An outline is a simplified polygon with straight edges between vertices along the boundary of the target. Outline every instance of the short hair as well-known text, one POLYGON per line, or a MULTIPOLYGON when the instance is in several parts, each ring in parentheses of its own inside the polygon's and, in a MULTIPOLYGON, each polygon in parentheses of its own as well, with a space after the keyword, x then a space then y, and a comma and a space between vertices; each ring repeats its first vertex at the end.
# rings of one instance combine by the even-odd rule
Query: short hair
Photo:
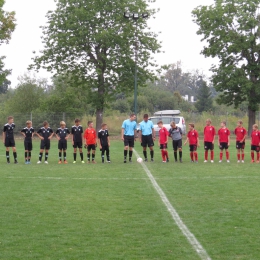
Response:
POLYGON ((74 122, 76 123, 80 122, 80 119, 76 118, 74 122))
POLYGON ((176 125, 175 121, 173 121, 169 124, 172 126, 176 126, 176 125))
POLYGON ((13 116, 8 116, 7 120, 8 118, 8 120, 13 119, 13 116))
POLYGON ((162 124, 163 124, 162 120, 161 120, 157 122, 157 125, 162 124))
POLYGON ((222 122, 225 126, 226 125, 226 121, 222 121, 221 124, 222 122))
POLYGON ((135 116, 135 113, 131 113, 130 116, 131 117, 135 116))
POLYGON ((92 121, 88 121, 88 126, 92 123, 94 122, 92 121))
POLYGON ((211 124, 212 123, 211 119, 206 119, 206 123, 208 120, 211 124))
POLYGON ((108 124, 104 123, 100 126, 103 127, 107 125, 108 124))
POLYGON ((238 120, 238 122, 239 124, 243 124, 242 120, 238 120))
POLYGON ((61 120, 60 125, 66 125, 66 124, 63 120, 62 122, 61 120))
POLYGON ((257 129, 258 129, 258 125, 256 124, 254 124, 253 127, 257 129))
POLYGON ((32 124, 32 121, 28 120, 26 121, 26 125, 31 124, 32 124))
POLYGON ((44 121, 43 124, 43 126, 49 125, 48 121, 44 121))
POLYGON ((194 123, 189 123, 189 127, 190 125, 193 129, 195 127, 194 123))
POLYGON ((143 118, 148 118, 149 117, 148 114, 144 114, 143 118))

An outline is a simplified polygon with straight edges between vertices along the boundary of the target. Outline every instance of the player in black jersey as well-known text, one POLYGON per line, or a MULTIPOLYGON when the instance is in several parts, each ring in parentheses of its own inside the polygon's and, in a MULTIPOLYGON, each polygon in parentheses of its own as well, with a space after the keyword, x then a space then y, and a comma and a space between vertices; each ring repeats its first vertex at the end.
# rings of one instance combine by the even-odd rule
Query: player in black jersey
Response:
POLYGON ((4 125, 3 132, 3 142, 6 148, 6 157, 8 165, 10 163, 9 148, 12 147, 14 159, 14 163, 16 164, 18 163, 17 159, 17 155, 14 138, 14 134, 13 132, 15 127, 14 120, 12 116, 9 116, 8 119, 8 123, 4 125))
POLYGON ((106 151, 107 162, 110 163, 110 156, 109 151, 110 143, 109 134, 107 128, 107 123, 106 125, 105 123, 100 126, 103 127, 99 130, 98 134, 98 138, 101 154, 102 159, 102 163, 104 163, 104 159, 105 153, 106 151))
POLYGON ((58 143, 59 155, 59 162, 57 163, 61 164, 62 162, 62 152, 63 150, 63 154, 64 164, 67 164, 66 155, 67 145, 67 141, 70 135, 70 131, 66 127, 66 123, 63 121, 61 121, 60 124, 60 128, 58 128, 56 132, 56 136, 59 141, 58 143))
POLYGON ((34 134, 34 130, 32 126, 32 122, 31 121, 27 121, 26 123, 26 127, 21 130, 22 135, 26 138, 24 139, 25 157, 25 164, 29 164, 31 163, 30 158, 31 160, 32 143, 32 138, 34 134))
POLYGON ((83 145, 83 129, 81 125, 80 126, 80 121, 79 119, 75 119, 75 124, 76 125, 72 126, 71 133, 73 136, 72 140, 72 144, 74 149, 74 159, 73 163, 76 163, 77 149, 78 147, 79 149, 81 160, 82 163, 86 163, 83 160, 82 143, 83 145))
POLYGON ((40 164, 42 160, 43 151, 45 150, 45 164, 48 164, 48 152, 50 148, 50 140, 52 137, 54 133, 52 129, 49 127, 49 123, 46 121, 43 122, 43 127, 42 127, 37 131, 37 135, 41 140, 40 149, 39 158, 39 162, 38 160, 37 164, 40 164))

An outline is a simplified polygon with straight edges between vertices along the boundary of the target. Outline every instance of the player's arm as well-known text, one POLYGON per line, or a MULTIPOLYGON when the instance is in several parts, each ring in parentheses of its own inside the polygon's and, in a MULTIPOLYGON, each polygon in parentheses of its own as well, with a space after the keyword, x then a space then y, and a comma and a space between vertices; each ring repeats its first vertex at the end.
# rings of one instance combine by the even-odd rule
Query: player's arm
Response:
POLYGON ((197 147, 200 147, 199 139, 199 135, 197 138, 197 147))
POLYGON ((107 138, 108 146, 110 146, 110 137, 108 135, 107 138))
POLYGON ((67 141, 69 139, 71 134, 69 132, 65 138, 67 141))
POLYGON ((142 144, 142 130, 140 128, 139 133, 140 136, 139 139, 142 144))
POLYGON ((189 138, 187 137, 185 142, 184 143, 185 146, 189 140, 189 138))
POLYGON ((56 132, 55 135, 58 140, 60 140, 60 138, 58 134, 56 132))
POLYGON ((166 135, 166 142, 165 142, 167 145, 168 141, 168 137, 169 137, 167 133, 166 135))
POLYGON ((52 131, 50 136, 48 138, 49 140, 53 137, 54 133, 53 131, 52 131))
POLYGON ((137 129, 135 127, 134 132, 134 138, 136 142, 137 134, 137 129))
POLYGON ((126 129, 122 128, 121 131, 121 138, 124 142, 124 130, 126 129))
POLYGON ((5 143, 6 132, 5 134, 4 130, 2 136, 3 139, 3 143, 5 143))
POLYGON ((20 131, 21 134, 25 137, 26 137, 25 133, 22 131, 24 130, 20 131))
POLYGON ((247 132, 245 130, 245 132, 243 139, 239 142, 241 143, 245 142, 247 132))
POLYGON ((155 131, 153 126, 152 131, 153 140, 157 139, 156 138, 156 136, 155 131))

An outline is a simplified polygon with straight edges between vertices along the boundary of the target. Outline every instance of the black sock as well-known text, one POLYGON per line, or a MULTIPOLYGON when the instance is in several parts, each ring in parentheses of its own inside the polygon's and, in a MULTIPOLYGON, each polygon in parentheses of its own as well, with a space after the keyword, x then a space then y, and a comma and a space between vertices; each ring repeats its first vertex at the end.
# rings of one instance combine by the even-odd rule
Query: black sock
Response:
POLYGON ((28 160, 29 162, 31 158, 31 151, 29 151, 28 160))
POLYGON ((66 151, 63 151, 63 156, 65 162, 66 160, 66 151))
POLYGON ((95 158, 95 154, 93 153, 92 153, 92 160, 93 162, 95 158))
POLYGON ((42 157, 43 153, 39 153, 39 161, 42 161, 42 157))
POLYGON ((62 159, 61 154, 63 153, 59 152, 59 158, 60 162, 62 159))
POLYGON ((101 155, 102 159, 102 163, 104 161, 104 157, 105 151, 102 150, 101 155))
POLYGON ((182 159, 182 151, 179 151, 179 158, 182 159))
POLYGON ((9 151, 6 151, 6 156, 8 162, 10 159, 9 155, 9 151))
POLYGON ((147 151, 143 151, 144 158, 147 159, 147 151))
POLYGON ((17 152, 13 152, 14 160, 17 161, 17 152))
POLYGON ((129 151, 129 160, 133 159, 132 158, 133 151, 129 151))
POLYGON ((28 154, 29 153, 25 152, 25 161, 28 161, 28 154))
POLYGON ((124 150, 124 160, 126 160, 128 151, 126 150, 124 150))
POLYGON ((45 161, 49 160, 48 159, 48 153, 46 151, 45 156, 45 161))
POLYGON ((83 161, 83 153, 82 152, 80 153, 81 161, 83 161))
POLYGON ((174 151, 174 157, 176 161, 177 159, 177 151, 174 151))
POLYGON ((73 154, 74 158, 74 161, 76 161, 77 153, 75 153, 73 154))
POLYGON ((153 159, 154 155, 154 151, 152 151, 154 150, 150 151, 151 159, 153 159))
POLYGON ((87 156, 87 160, 90 161, 90 153, 88 153, 87 156))

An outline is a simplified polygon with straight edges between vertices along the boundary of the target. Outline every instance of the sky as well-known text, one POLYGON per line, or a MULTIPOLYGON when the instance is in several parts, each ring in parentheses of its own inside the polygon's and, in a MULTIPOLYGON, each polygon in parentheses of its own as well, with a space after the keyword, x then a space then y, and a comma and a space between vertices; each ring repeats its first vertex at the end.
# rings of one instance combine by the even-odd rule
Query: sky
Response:
MULTIPOLYGON (((197 69, 201 70, 205 74, 210 76, 211 74, 209 70, 212 64, 217 61, 210 58, 206 58, 200 53, 205 43, 201 41, 201 37, 196 34, 198 27, 192 20, 191 11, 199 5, 210 5, 214 3, 214 0, 188 0, 184 1, 174 0, 158 0, 152 6, 160 9, 159 13, 156 14, 156 18, 149 21, 149 25, 154 32, 161 32, 159 35, 159 40, 162 41, 162 50, 164 53, 158 54, 155 58, 158 64, 161 65, 176 63, 178 61, 182 61, 183 69, 185 72, 197 69)), ((8 77, 12 82, 11 87, 15 88, 19 82, 18 77, 27 72, 28 65, 32 63, 33 51, 38 51, 44 48, 41 42, 42 31, 39 27, 46 24, 47 20, 45 16, 49 10, 54 10, 56 5, 54 0, 7 0, 3 10, 16 12, 17 26, 8 45, 2 45, 0 48, 0 56, 5 55, 5 69, 12 69, 12 75, 8 77)), ((43 78, 51 78, 51 74, 43 70, 38 73, 34 73, 36 77, 43 78)))

